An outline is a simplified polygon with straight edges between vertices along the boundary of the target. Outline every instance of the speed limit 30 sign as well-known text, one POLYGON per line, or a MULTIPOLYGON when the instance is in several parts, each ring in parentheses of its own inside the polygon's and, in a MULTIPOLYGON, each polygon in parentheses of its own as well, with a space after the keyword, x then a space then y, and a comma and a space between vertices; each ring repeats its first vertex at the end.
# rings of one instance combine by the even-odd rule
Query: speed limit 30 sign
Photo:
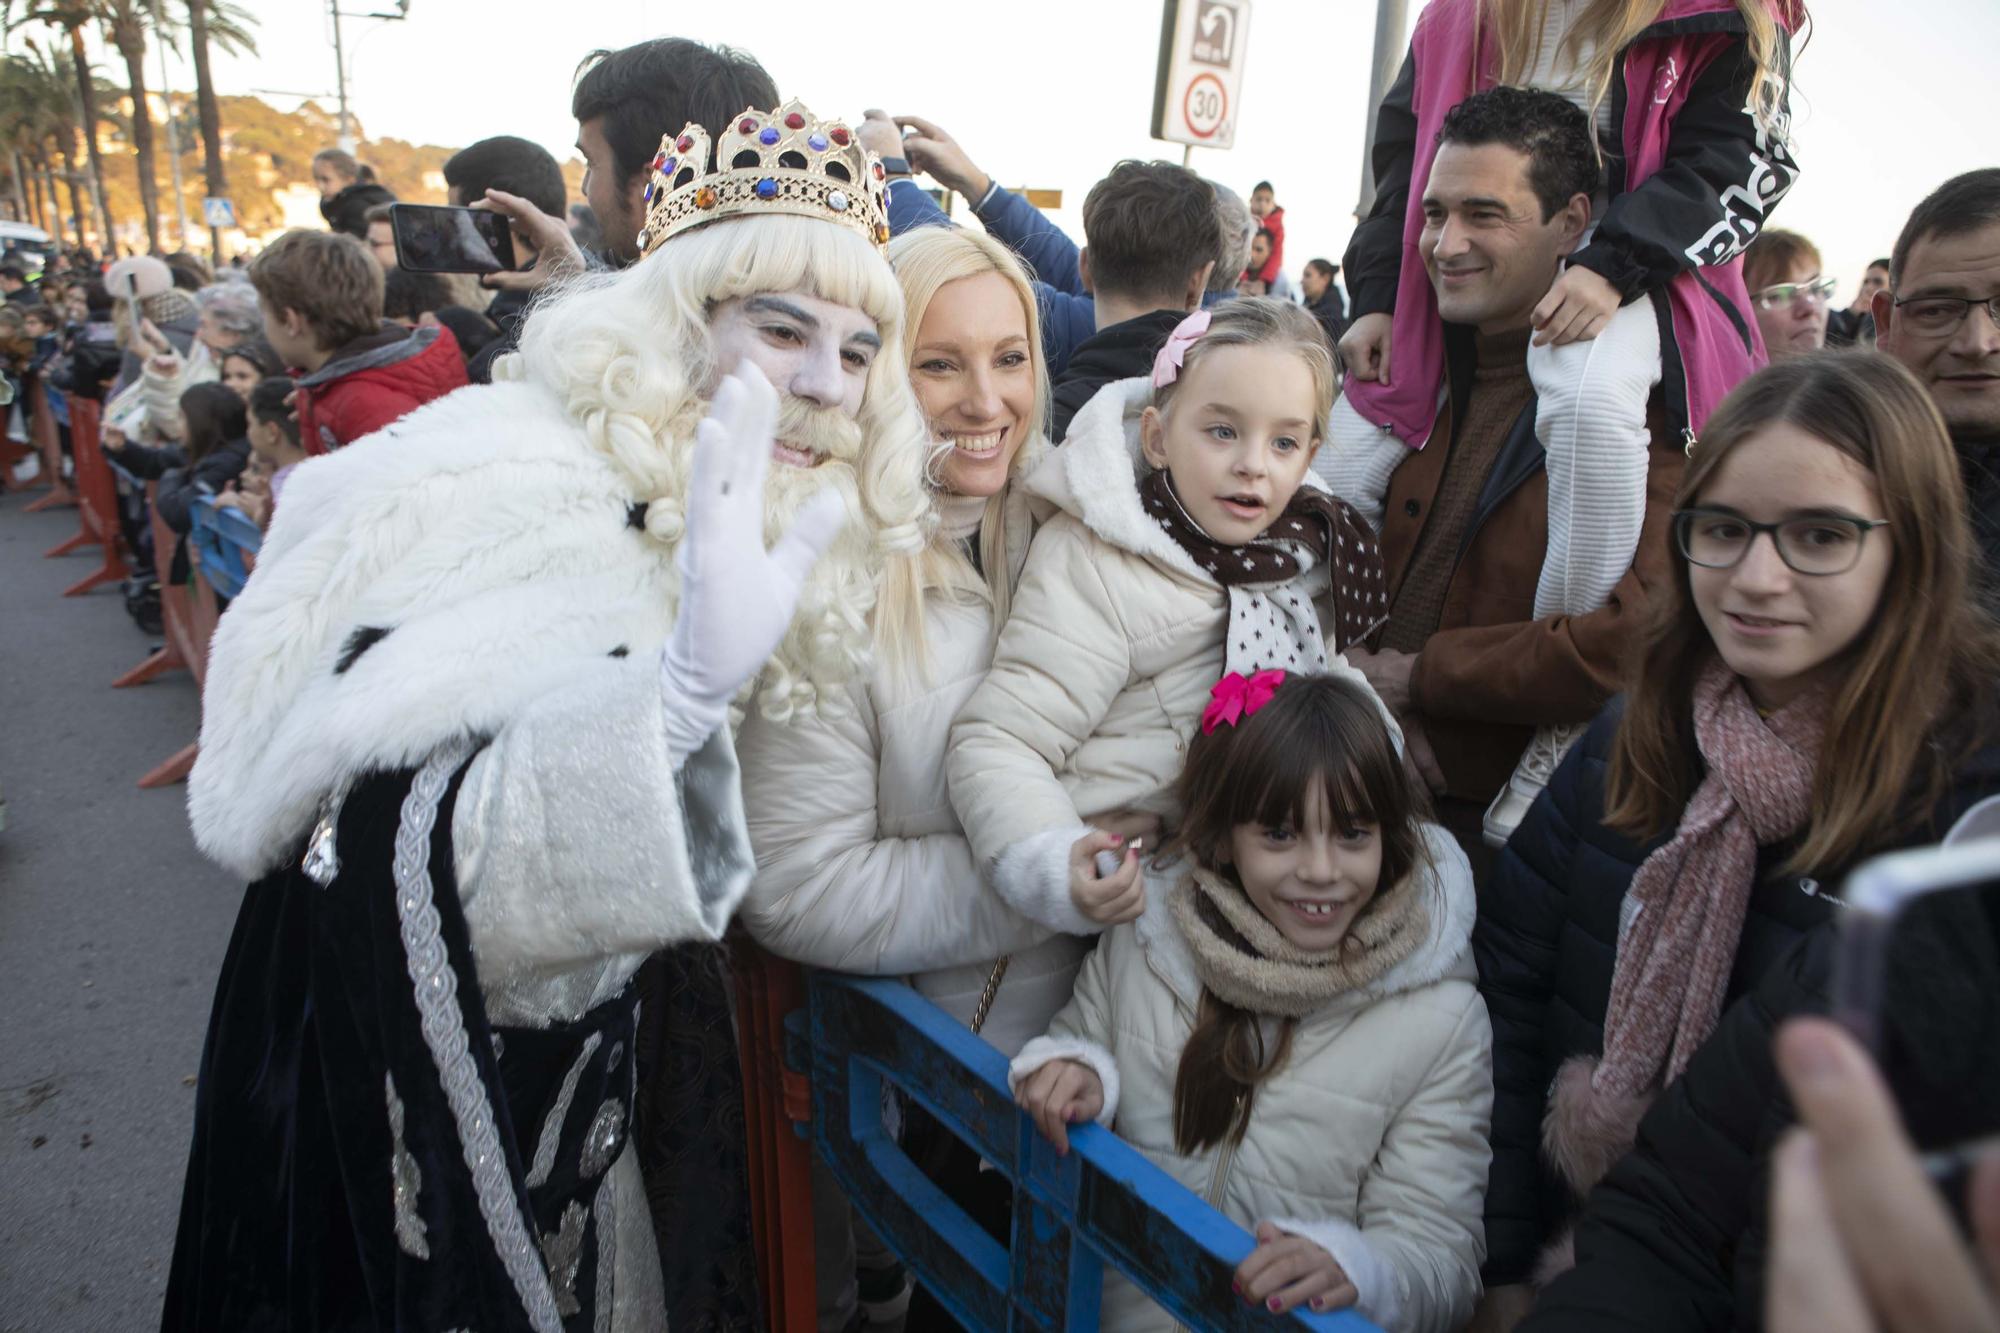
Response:
POLYGON ((1190 145, 1225 149, 1231 147, 1240 99, 1248 33, 1250 0, 1164 0, 1161 44, 1151 131, 1155 138, 1190 145))

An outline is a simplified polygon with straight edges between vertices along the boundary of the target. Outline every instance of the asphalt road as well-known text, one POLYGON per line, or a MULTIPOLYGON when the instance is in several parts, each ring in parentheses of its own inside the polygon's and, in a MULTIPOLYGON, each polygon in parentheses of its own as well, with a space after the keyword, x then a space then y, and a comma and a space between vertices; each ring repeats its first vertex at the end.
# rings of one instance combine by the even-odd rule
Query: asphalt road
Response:
POLYGON ((7 827, 0 834, 0 1333, 92 1333, 156 1329, 170 1256, 194 1097, 192 1083, 215 979, 242 889, 196 853, 186 824, 183 787, 141 791, 138 776, 195 738, 198 691, 184 672, 126 691, 109 683, 154 646, 127 617, 115 587, 67 599, 60 591, 94 567, 87 553, 45 560, 43 552, 77 529, 74 510, 28 515, 19 496, 0 496, 0 794, 7 801, 7 827))

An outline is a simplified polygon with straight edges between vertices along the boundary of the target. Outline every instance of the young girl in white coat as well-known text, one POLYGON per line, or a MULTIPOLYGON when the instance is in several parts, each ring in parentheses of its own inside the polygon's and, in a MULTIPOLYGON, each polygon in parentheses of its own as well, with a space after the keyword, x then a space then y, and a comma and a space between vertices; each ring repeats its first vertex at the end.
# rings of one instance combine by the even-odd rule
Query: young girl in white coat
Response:
MULTIPOLYGON (((1374 696, 1346 678, 1269 673, 1219 683, 1179 786, 1186 821, 1141 918, 1110 933, 1084 966, 1069 1006, 1013 1061, 1010 1084, 1048 1137, 1066 1151, 1066 1125, 1097 1118, 1237 1223, 1255 1230, 1259 1244, 1234 1275, 1237 1296, 1271 1310, 1356 1308, 1390 1332, 1461 1328, 1479 1291, 1492 1086, 1490 1024, 1473 975, 1469 940, 1475 911, 1469 864, 1450 836, 1422 820, 1417 796, 1374 696)), ((1168 1327, 1173 1320, 1122 1278, 1107 1277, 1101 1324, 1110 1333, 1168 1327)))
POLYGON ((1387 610, 1380 552, 1360 516, 1308 478, 1308 464, 1324 435, 1334 387, 1332 356, 1316 321, 1300 307, 1264 298, 1243 298, 1183 320, 1156 359, 1153 375, 1107 385, 1077 414, 1065 441, 1026 478, 1029 495, 1057 510, 1037 533, 990 671, 954 724, 947 763, 951 799, 978 863, 1007 902, 1043 923, 1079 935, 1136 915, 1143 895, 1138 850, 1121 836, 1133 811, 1173 823, 1172 787, 1211 684, 1224 672, 1349 670, 1336 651, 1364 636, 1387 610))

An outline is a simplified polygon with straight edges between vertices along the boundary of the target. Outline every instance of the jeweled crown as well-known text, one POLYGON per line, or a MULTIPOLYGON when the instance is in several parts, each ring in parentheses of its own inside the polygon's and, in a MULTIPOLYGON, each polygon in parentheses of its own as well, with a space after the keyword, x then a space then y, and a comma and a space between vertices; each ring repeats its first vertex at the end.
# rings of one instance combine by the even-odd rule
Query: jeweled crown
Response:
POLYGON ((720 138, 713 171, 707 170, 711 138, 706 128, 690 122, 676 135, 663 138, 645 190, 646 222, 636 241, 643 257, 682 232, 725 218, 770 213, 809 217, 845 225, 880 248, 888 243, 885 173, 876 154, 863 148, 848 125, 819 121, 795 98, 769 113, 750 107, 733 120, 720 138))

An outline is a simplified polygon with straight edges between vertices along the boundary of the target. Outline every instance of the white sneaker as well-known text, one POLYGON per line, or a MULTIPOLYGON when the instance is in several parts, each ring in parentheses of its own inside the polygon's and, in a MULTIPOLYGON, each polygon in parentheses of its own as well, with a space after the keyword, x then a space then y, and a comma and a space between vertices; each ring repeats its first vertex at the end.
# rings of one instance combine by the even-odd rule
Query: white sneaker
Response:
POLYGON ((1542 727, 1535 734, 1506 785, 1491 804, 1483 819, 1483 838, 1491 847, 1503 847, 1549 781, 1562 758, 1587 729, 1587 723, 1542 727))

